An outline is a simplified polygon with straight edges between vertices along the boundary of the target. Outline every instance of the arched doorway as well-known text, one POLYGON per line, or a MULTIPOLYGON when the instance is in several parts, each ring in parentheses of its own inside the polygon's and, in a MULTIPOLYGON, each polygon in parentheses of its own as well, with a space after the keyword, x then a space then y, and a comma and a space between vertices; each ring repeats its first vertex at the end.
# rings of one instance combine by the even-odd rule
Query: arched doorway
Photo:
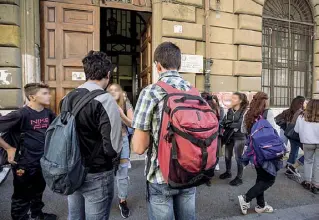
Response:
POLYGON ((307 0, 267 0, 265 3, 263 13, 263 60, 262 87, 263 91, 270 95, 270 106, 279 107, 283 107, 288 106, 290 102, 295 96, 299 95, 311 97, 312 91, 313 54, 314 25, 311 6, 307 0))

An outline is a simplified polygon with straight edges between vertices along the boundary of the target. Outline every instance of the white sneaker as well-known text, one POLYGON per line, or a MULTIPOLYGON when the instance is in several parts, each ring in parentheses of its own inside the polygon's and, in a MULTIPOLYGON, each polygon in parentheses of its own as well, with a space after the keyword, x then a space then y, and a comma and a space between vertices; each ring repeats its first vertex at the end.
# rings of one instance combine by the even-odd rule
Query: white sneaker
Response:
POLYGON ((240 207, 243 214, 246 215, 248 210, 250 207, 250 203, 247 203, 245 200, 243 195, 239 195, 241 196, 238 196, 240 207))
POLYGON ((258 206, 255 207, 255 211, 260 214, 263 213, 271 213, 275 210, 273 210, 273 207, 272 207, 266 203, 264 208, 262 208, 258 206))
POLYGON ((219 162, 215 167, 215 171, 219 171, 220 169, 219 162))

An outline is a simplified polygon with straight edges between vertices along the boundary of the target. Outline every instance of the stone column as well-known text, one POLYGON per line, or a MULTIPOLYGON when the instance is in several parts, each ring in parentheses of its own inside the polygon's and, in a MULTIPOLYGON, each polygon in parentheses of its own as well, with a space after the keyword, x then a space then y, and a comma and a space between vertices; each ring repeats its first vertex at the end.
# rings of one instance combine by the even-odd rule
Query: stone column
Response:
MULTIPOLYGON (((153 0, 152 3, 152 48, 152 56, 154 61, 154 52, 157 46, 161 43, 162 43, 162 1, 160 0, 153 0)), ((158 75, 154 65, 152 64, 153 65, 152 70, 153 68, 152 75, 152 81, 153 83, 157 82, 158 78, 158 75)))
POLYGON ((21 11, 21 42, 22 64, 22 72, 24 73, 23 80, 23 84, 34 82, 40 82, 41 78, 40 59, 40 23, 39 4, 39 0, 23 0, 20 5, 21 11))
POLYGON ((238 59, 234 63, 234 75, 238 77, 238 90, 248 92, 261 90, 262 59, 262 21, 263 1, 243 0, 234 0, 234 13, 238 15, 238 28, 234 32, 234 44, 238 46, 238 59))
POLYGON ((0 111, 2 114, 6 113, 2 110, 10 110, 15 109, 22 106, 22 94, 21 89, 22 85, 21 81, 22 77, 21 65, 20 38, 20 13, 19 0, 0 0, 0 68, 0 111))

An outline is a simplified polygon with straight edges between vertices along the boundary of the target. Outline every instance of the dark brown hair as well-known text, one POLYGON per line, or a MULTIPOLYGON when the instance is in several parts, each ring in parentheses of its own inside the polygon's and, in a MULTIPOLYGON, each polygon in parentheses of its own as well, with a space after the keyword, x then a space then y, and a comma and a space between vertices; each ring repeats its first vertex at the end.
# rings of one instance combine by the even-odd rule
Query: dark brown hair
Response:
POLYGON ((252 127, 258 117, 263 114, 267 106, 268 95, 266 93, 262 92, 259 92, 255 94, 250 104, 250 107, 245 117, 245 122, 248 133, 250 133, 252 127))
POLYGON ((48 85, 41 82, 42 83, 30 83, 25 85, 24 87, 24 91, 26 96, 29 101, 30 101, 30 97, 28 96, 34 95, 41 89, 43 88, 48 89, 49 89, 49 86, 48 85))
POLYGON ((220 108, 217 96, 214 96, 206 92, 205 92, 201 94, 201 97, 208 103, 211 108, 215 113, 217 118, 218 118, 219 121, 220 117, 220 108), (213 101, 214 99, 215 101, 215 102, 213 101))
POLYGON ((114 68, 110 59, 107 55, 106 53, 99 51, 95 51, 91 50, 83 59, 82 61, 84 70, 86 76, 86 80, 101 80, 108 77, 109 72, 112 72, 114 68))
POLYGON ((161 43, 156 49, 154 53, 154 61, 160 63, 162 67, 168 70, 179 70, 181 65, 181 51, 179 47, 174 44, 170 42, 163 42, 165 43, 161 43))
POLYGON ((306 108, 306 110, 304 114, 305 121, 310 122, 314 122, 319 123, 319 100, 317 99, 311 99, 308 104, 306 108))
POLYGON ((285 117, 285 121, 290 122, 291 122, 295 114, 299 109, 303 109, 303 106, 305 101, 305 97, 301 96, 298 96, 294 98, 291 103, 290 107, 287 111, 285 117))
POLYGON ((236 92, 232 94, 238 96, 241 101, 240 108, 241 111, 245 111, 248 107, 249 106, 249 102, 247 97, 246 94, 238 92, 236 92))

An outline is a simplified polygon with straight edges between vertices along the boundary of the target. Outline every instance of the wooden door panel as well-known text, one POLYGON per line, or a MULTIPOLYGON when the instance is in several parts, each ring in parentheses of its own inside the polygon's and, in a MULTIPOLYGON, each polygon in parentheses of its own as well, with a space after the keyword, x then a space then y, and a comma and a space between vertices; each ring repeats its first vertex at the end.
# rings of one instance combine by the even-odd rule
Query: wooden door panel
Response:
POLYGON ((141 64, 140 63, 141 71, 140 75, 141 81, 141 87, 143 88, 152 83, 152 54, 151 39, 152 41, 151 34, 151 18, 148 22, 147 27, 144 33, 142 34, 141 39, 141 56, 140 60, 141 64))
POLYGON ((50 85, 53 98, 51 108, 57 112, 58 104, 64 95, 84 82, 82 81, 72 79, 72 72, 83 72, 82 62, 81 61, 86 54, 91 50, 99 50, 100 48, 99 35, 100 23, 100 14, 99 7, 94 6, 70 4, 42 1, 41 4, 41 44, 43 48, 42 53, 42 66, 43 80, 50 85))

